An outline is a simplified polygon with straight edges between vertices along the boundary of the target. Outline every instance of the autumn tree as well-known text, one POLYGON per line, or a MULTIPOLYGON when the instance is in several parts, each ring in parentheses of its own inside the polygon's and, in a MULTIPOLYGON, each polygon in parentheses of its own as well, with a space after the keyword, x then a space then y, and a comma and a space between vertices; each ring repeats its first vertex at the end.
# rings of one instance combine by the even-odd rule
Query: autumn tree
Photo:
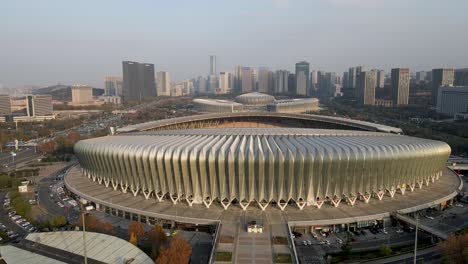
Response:
POLYGON ((156 258, 160 249, 161 246, 166 242, 167 238, 161 225, 155 225, 154 228, 149 231, 147 235, 148 239, 148 240, 151 244, 151 254, 153 258, 156 258))
POLYGON ((56 148, 56 142, 51 140, 52 141, 48 141, 42 144, 37 146, 37 150, 43 153, 49 154, 54 152, 56 148))
POLYGON ((132 221, 129 226, 128 230, 128 234, 130 238, 134 235, 138 238, 137 239, 143 236, 144 232, 144 228, 142 224, 141 223, 136 221, 132 221))
POLYGON ((446 263, 450 263, 459 264, 468 263, 468 234, 458 235, 459 236, 452 235, 446 240, 439 243, 438 245, 439 249, 443 255, 446 263))
POLYGON ((170 243, 168 247, 161 249, 158 257, 155 262, 158 264, 184 264, 188 263, 192 252, 192 249, 189 243, 179 234, 173 236, 170 243))
POLYGON ((51 222, 52 226, 58 228, 66 225, 67 223, 67 221, 65 217, 61 215, 57 215, 53 217, 51 222))
POLYGON ((129 242, 134 245, 137 246, 137 235, 136 237, 135 233, 131 233, 130 237, 129 242))

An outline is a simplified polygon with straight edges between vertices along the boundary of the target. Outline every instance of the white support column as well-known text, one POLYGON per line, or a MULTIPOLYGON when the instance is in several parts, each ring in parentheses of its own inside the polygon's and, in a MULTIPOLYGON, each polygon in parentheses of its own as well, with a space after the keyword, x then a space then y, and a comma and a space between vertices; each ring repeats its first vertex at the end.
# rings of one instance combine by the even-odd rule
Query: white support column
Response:
POLYGON ((109 187, 110 180, 109 179, 105 179, 104 181, 106 189, 108 187, 109 187))
POLYGON ((262 211, 266 211, 264 210, 268 207, 269 203, 264 200, 263 200, 259 202, 257 202, 259 206, 262 210, 262 211))
POLYGON ((251 203, 245 200, 241 200, 243 201, 239 202, 239 204, 245 212, 246 208, 247 209, 250 204, 251 203))
POLYGON ((288 202, 283 200, 281 200, 277 202, 278 207, 282 210, 280 211, 284 211, 285 208, 288 204, 288 202))
POLYGON ((324 202, 323 200, 317 200, 315 205, 316 205, 319 210, 322 206, 324 202))
POLYGON ((428 178, 424 179, 426 186, 429 186, 430 180, 431 179, 428 178))
POLYGON ((347 197, 348 202, 352 205, 350 206, 354 206, 355 202, 356 202, 356 198, 358 197, 354 196, 352 197, 347 197))
POLYGON ((145 199, 149 199, 149 197, 151 193, 151 191, 148 191, 146 192, 142 190, 142 192, 145 197, 145 199))
POLYGON ((103 180, 103 178, 99 176, 97 179, 99 185, 100 184, 101 184, 103 180))
POLYGON ((226 211, 227 209, 231 204, 232 201, 225 199, 221 201, 221 204, 226 211))
POLYGON ((190 207, 192 207, 193 203, 194 203, 194 199, 191 198, 193 197, 188 197, 184 200, 186 200, 190 207))
POLYGON ((423 182, 418 182, 417 184, 420 190, 421 188, 422 190, 423 184, 423 182))
POLYGON ((406 190, 406 185, 402 185, 401 187, 400 185, 400 191, 402 195, 404 195, 406 190))
POLYGON ((376 193, 376 194, 379 200, 382 200, 385 193, 384 191, 380 190, 376 193))
POLYGON ((371 199, 371 195, 367 193, 363 195, 362 196, 366 204, 369 203, 370 197, 371 199))
POLYGON ((113 180, 111 181, 114 192, 115 191, 116 191, 118 187, 118 183, 113 180))
POLYGON ((127 191, 128 185, 125 185, 125 188, 124 185, 125 184, 122 184, 120 185, 123 193, 126 193, 127 191))
POLYGON ((177 202, 179 201, 180 196, 179 196, 176 194, 178 196, 174 197, 174 195, 170 195, 170 199, 171 199, 174 205, 178 203, 177 202))
POLYGON ((396 192, 396 189, 393 188, 387 191, 389 192, 391 198, 393 198, 396 192))
POLYGON ((203 201, 203 202, 207 209, 208 208, 211 206, 211 205, 213 201, 210 197, 208 197, 204 200, 203 201))
POLYGON ((304 210, 303 209, 307 203, 302 199, 298 199, 300 200, 296 201, 296 204, 300 210, 304 210))
POLYGON ((409 185, 411 192, 414 192, 415 186, 415 184, 411 184, 409 185))
POLYGON ((131 190, 134 196, 136 196, 138 194, 139 188, 140 187, 136 187, 136 188, 135 190, 133 186, 131 186, 131 190))
POLYGON ((331 198, 332 204, 333 202, 334 207, 338 207, 341 201, 341 198, 340 198, 336 196, 332 199, 331 198))
POLYGON ((159 195, 158 193, 155 193, 155 195, 159 202, 162 202, 163 197, 164 199, 164 194, 159 195))

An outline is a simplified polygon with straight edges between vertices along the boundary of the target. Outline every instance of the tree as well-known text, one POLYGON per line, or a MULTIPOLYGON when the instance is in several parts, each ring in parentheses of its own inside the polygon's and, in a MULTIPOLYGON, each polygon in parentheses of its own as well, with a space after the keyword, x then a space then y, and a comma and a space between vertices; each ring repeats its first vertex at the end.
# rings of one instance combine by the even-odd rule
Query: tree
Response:
POLYGON ((392 249, 387 245, 381 245, 379 249, 379 252, 381 256, 388 256, 392 254, 392 249))
POLYGON ((153 258, 156 258, 160 249, 161 246, 166 242, 167 238, 161 225, 155 225, 153 229, 149 231, 147 235, 148 239, 151 244, 151 254, 153 258))
POLYGON ((56 148, 56 142, 51 140, 52 141, 49 141, 37 146, 37 150, 43 153, 50 154, 54 152, 56 148))
POLYGON ((129 226, 128 230, 128 234, 130 238, 134 235, 138 238, 137 239, 143 236, 144 232, 144 230, 143 226, 140 222, 134 221, 132 221, 129 226))
POLYGON ((173 236, 169 245, 167 248, 162 248, 158 257, 155 262, 158 264, 184 264, 188 263, 192 252, 192 249, 189 243, 179 234, 173 236))
POLYGON ((65 217, 61 215, 57 215, 52 218, 52 226, 58 228, 66 225, 67 221, 65 217))
POLYGON ((131 233, 129 241, 130 243, 136 246, 137 244, 137 235, 136 237, 135 233, 131 233))
POLYGON ((468 247, 466 246, 468 243, 468 234, 458 235, 459 236, 452 235, 445 241, 440 242, 438 245, 439 249, 443 255, 446 263, 453 263, 457 264, 468 263, 468 247))

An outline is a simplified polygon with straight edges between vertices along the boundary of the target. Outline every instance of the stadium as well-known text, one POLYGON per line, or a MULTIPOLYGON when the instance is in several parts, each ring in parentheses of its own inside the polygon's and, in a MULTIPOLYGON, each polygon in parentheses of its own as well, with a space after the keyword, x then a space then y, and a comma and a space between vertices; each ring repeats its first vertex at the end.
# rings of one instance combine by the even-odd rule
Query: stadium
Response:
MULTIPOLYGON (((245 210, 250 206, 263 210, 274 207, 282 210, 303 210, 308 207, 319 209, 325 204, 329 204, 326 210, 340 206, 353 206, 359 201, 367 205, 373 196, 379 202, 386 194, 392 201, 398 192, 401 197, 410 192, 416 196, 423 187, 433 183, 450 184, 446 194, 450 196, 459 183, 445 171, 446 161, 450 154, 450 147, 444 142, 406 136, 397 128, 366 122, 327 116, 268 113, 243 113, 197 115, 151 122, 120 128, 115 135, 79 141, 74 147, 81 167, 74 169, 73 177, 95 189, 98 184, 115 195, 120 194, 145 200, 157 207, 158 202, 175 208, 183 204, 189 208, 221 208, 229 211, 233 206, 245 210)), ((78 195, 93 201, 93 197, 84 193, 67 177, 66 186, 78 195)), ((435 202, 429 198, 428 202, 435 202)))

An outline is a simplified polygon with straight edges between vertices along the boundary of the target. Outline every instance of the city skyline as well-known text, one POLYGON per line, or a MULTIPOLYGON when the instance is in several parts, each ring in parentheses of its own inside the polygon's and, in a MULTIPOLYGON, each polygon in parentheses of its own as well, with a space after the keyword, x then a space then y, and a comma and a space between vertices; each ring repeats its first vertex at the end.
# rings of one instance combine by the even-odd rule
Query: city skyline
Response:
POLYGON ((467 38, 464 34, 457 34, 457 30, 467 23, 467 18, 463 11, 468 7, 468 3, 461 1, 444 2, 415 0, 411 1, 379 1, 359 0, 275 1, 265 0, 252 3, 244 1, 218 3, 211 1, 184 2, 178 5, 171 3, 143 3, 139 5, 117 1, 96 3, 85 2, 73 5, 57 2, 43 2, 5 3, 5 14, 1 19, 5 25, 0 31, 5 40, 0 51, 0 83, 6 86, 35 85, 42 86, 60 83, 87 83, 96 87, 102 87, 104 76, 119 75, 121 61, 144 61, 155 65, 155 71, 168 71, 175 81, 206 75, 209 71, 209 55, 217 55, 216 71, 233 71, 236 64, 256 68, 265 65, 272 69, 293 71, 295 63, 308 60, 311 69, 341 73, 354 65, 365 65, 369 68, 377 68, 389 73, 391 68, 406 67, 414 72, 436 68, 465 68, 468 55, 462 50, 467 38), (174 11, 179 12, 177 22, 167 16, 174 11), (152 15, 154 10, 159 10, 160 16, 152 15), (131 20, 137 13, 142 15, 137 19, 131 20))

